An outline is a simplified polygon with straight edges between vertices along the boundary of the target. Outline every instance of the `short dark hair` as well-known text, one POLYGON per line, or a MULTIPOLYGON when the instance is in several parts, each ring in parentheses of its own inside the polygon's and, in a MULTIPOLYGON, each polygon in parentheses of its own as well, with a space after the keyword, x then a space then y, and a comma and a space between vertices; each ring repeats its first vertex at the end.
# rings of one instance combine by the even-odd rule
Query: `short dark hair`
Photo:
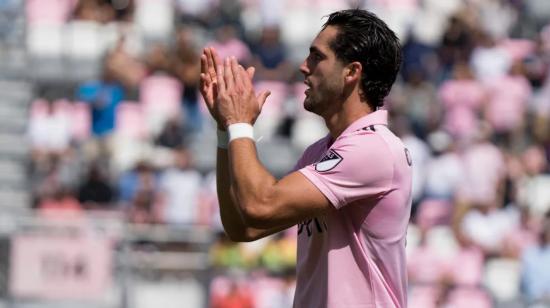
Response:
POLYGON ((328 26, 334 26, 339 30, 330 45, 337 58, 346 64, 356 61, 361 63, 363 69, 361 86, 364 97, 371 106, 375 109, 382 106, 384 98, 388 95, 395 80, 402 61, 401 46, 395 33, 379 18, 374 14, 365 10, 355 9, 348 9, 335 12, 329 15, 327 21, 323 26, 323 30, 328 26))

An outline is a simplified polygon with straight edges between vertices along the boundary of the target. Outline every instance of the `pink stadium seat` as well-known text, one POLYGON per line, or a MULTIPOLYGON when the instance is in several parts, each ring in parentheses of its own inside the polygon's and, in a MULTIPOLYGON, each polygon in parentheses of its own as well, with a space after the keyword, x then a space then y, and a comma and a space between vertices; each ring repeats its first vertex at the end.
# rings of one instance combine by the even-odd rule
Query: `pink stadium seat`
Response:
POLYGON ((76 2, 75 0, 26 0, 26 10, 27 22, 32 25, 41 24, 60 25, 66 22, 72 11, 76 2))
POLYGON ((416 283, 435 283, 444 277, 447 269, 446 263, 444 262, 444 258, 437 253, 437 250, 432 247, 425 245, 417 247, 409 256, 407 265, 409 274, 409 281, 416 283))
POLYGON ((143 138, 147 136, 147 131, 144 125, 144 115, 143 110, 141 105, 135 102, 121 102, 117 108, 116 117, 116 133, 123 137, 134 139, 139 139, 143 138))
POLYGON ((267 90, 271 91, 271 95, 268 97, 256 124, 256 131, 260 137, 261 136, 268 138, 272 137, 275 133, 278 126, 284 114, 283 106, 285 102, 288 92, 286 83, 274 81, 261 81, 254 85, 256 93, 259 94, 263 91, 267 90))
POLYGON ((261 81, 254 84, 256 94, 260 94, 263 91, 270 90, 271 94, 268 98, 263 108, 262 113, 268 116, 276 115, 280 115, 283 110, 283 106, 288 94, 288 88, 286 84, 282 82, 274 81, 261 81))
POLYGON ((453 290, 450 294, 447 302, 449 307, 460 308, 489 308, 493 307, 491 300, 488 294, 484 291, 480 289, 474 288, 458 288, 453 290))
POLYGON ((47 113, 47 109, 48 101, 44 99, 37 99, 32 102, 30 109, 30 117, 33 118, 44 115, 47 113))
POLYGON ((463 286, 476 286, 481 284, 483 272, 484 260, 483 252, 476 248, 462 248, 452 260, 451 260, 449 268, 452 272, 455 284, 463 286))
POLYGON ((140 99, 145 117, 145 122, 149 128, 154 133, 158 133, 161 129, 166 121, 181 114, 182 110, 181 103, 181 96, 183 89, 183 85, 176 79, 168 76, 160 75, 157 75, 148 77, 142 81, 140 88, 140 99))
POLYGON ((181 94, 183 90, 182 84, 176 79, 168 76, 158 75, 154 76, 148 77, 142 81, 140 92, 140 100, 144 108, 148 111, 161 111, 169 113, 174 112, 179 112, 181 109, 180 102, 181 94))
POLYGON ((72 136, 74 140, 80 141, 84 141, 90 138, 91 130, 91 116, 90 105, 86 103, 82 102, 74 102, 72 106, 72 136))
POLYGON ((71 134, 71 139, 79 141, 84 141, 90 137, 91 127, 91 117, 89 104, 81 102, 77 102, 73 103, 65 99, 54 101, 54 109, 56 113, 60 113, 65 115, 70 120, 71 134))
POLYGON ((408 308, 436 308, 436 303, 438 292, 437 287, 433 286, 413 286, 408 297, 408 308))
POLYGON ((509 54, 514 61, 520 60, 526 57, 535 51, 535 43, 529 40, 525 39, 506 39, 499 44, 503 47, 509 54))

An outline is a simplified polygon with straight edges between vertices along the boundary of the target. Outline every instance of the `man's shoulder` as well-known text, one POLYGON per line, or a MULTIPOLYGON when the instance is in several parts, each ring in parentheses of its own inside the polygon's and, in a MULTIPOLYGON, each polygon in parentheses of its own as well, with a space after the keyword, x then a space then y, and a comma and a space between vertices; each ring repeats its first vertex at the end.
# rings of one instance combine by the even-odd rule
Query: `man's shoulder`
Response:
POLYGON ((320 151, 321 150, 325 148, 330 139, 330 135, 329 134, 319 139, 310 145, 304 150, 303 154, 305 157, 305 155, 320 151))

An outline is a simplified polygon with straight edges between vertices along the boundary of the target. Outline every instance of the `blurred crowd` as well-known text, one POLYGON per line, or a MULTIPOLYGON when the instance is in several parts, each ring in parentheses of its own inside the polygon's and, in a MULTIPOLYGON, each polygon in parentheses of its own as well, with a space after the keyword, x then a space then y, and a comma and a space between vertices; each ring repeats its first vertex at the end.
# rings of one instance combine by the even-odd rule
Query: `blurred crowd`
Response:
MULTIPOLYGON (((235 244, 224 237, 218 217, 213 160, 199 166, 196 162, 215 154, 215 142, 200 146, 216 133, 198 94, 201 48, 213 45, 222 57, 235 56, 242 64, 256 66, 255 84, 258 90, 269 89, 273 92, 256 127, 265 144, 278 139, 295 154, 326 133, 322 120, 301 110, 304 86, 298 68, 323 21, 322 16, 336 9, 359 7, 374 11, 396 31, 403 45, 404 61, 400 75, 386 102, 392 128, 403 140, 413 156, 413 210, 408 236, 410 307, 491 307, 505 304, 538 307, 550 304, 550 46, 550 3, 546 0, 367 0, 363 1, 313 0, 274 1, 248 0, 30 0, 26 1, 28 27, 92 25, 100 34, 100 73, 93 79, 80 81, 61 97, 39 96, 31 105, 28 134, 33 159, 29 171, 32 180, 33 206, 41 211, 56 210, 76 211, 97 210, 120 212, 136 224, 200 225, 212 228, 219 236, 211 251, 212 263, 221 273, 212 281, 212 307, 289 307, 292 299, 295 252, 295 229, 255 243, 235 244)), ((280 175, 289 170, 275 170, 280 175)))

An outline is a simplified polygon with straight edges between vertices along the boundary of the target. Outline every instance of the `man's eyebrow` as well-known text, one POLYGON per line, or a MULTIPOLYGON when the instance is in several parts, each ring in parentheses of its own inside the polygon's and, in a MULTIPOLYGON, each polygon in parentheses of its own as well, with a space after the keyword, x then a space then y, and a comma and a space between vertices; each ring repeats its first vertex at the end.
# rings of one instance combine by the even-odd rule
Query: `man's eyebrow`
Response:
POLYGON ((316 53, 321 55, 325 55, 324 54, 320 49, 315 46, 310 46, 309 51, 311 53, 316 53))

